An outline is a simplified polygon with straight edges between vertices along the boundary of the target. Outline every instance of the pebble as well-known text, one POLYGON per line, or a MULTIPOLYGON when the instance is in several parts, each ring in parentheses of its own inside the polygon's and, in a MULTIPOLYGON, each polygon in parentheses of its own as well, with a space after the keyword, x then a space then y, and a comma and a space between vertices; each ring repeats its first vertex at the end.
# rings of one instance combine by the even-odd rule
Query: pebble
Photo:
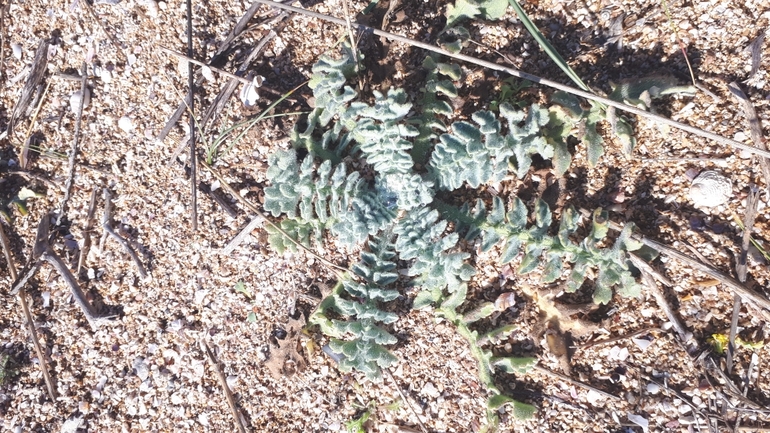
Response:
POLYGON ((647 392, 652 395, 655 395, 659 393, 661 388, 658 384, 653 383, 649 383, 646 388, 647 388, 647 392))
POLYGON ((128 117, 124 116, 119 119, 118 123, 118 127, 122 130, 127 133, 129 133, 134 129, 134 125, 132 120, 128 117))

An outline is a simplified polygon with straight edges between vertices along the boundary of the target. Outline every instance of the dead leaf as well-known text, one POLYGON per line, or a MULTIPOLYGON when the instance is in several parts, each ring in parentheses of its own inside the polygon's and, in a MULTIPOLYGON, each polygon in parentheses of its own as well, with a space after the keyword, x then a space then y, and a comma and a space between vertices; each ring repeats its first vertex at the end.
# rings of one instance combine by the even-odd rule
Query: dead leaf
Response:
POLYGON ((264 362, 273 377, 277 379, 283 376, 290 376, 299 371, 303 371, 307 364, 304 357, 297 349, 303 328, 307 322, 301 314, 296 320, 290 317, 286 325, 286 337, 281 340, 276 339, 275 345, 271 350, 270 357, 264 362))

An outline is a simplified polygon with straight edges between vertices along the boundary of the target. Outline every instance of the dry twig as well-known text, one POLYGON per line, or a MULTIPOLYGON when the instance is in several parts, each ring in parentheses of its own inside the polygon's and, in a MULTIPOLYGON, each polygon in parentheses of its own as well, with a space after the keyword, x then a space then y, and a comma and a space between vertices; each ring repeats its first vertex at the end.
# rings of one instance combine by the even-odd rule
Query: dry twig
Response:
MULTIPOLYGON (((45 352, 40 344, 26 297, 26 291, 22 290, 17 293, 17 297, 21 306, 27 327, 27 330, 33 343, 36 354, 39 360, 39 364, 42 371, 49 397, 54 404, 56 401, 56 394, 54 384, 49 372, 45 352)), ((0 243, 2 246, 11 278, 15 281, 18 277, 16 268, 11 255, 10 244, 3 226, 0 222, 0 243)))
POLYGON ((19 292, 40 267, 42 261, 46 261, 54 267, 71 290, 73 298, 80 308, 94 331, 101 324, 112 318, 108 316, 99 316, 93 306, 89 303, 85 294, 78 284, 76 279, 69 270, 66 264, 51 247, 48 240, 50 214, 45 214, 42 218, 39 224, 31 259, 26 274, 18 278, 12 289, 12 294, 19 292))
MULTIPOLYGON (((770 311, 770 300, 744 286, 739 282, 711 266, 701 262, 673 248, 661 243, 640 235, 634 235, 634 237, 645 245, 662 253, 697 270, 706 274, 719 281, 744 299, 765 310, 770 311)), ((614 230, 621 231, 623 226, 612 221, 608 221, 609 227, 614 230)), ((591 212, 585 209, 580 209, 581 214, 586 218, 590 218, 591 212)))
POLYGON ((66 215, 67 211, 67 205, 71 195, 74 180, 76 159, 79 149, 79 140, 81 129, 83 110, 86 102, 87 82, 87 65, 83 62, 81 73, 81 84, 80 93, 81 97, 76 114, 76 121, 74 134, 69 156, 67 176, 65 183, 64 196, 60 205, 60 208, 55 225, 59 226, 66 215))
POLYGON ((112 237, 123 247, 134 263, 141 278, 143 279, 147 278, 147 274, 146 270, 134 249, 130 246, 129 242, 115 232, 111 224, 111 195, 108 189, 104 187, 103 192, 103 197, 105 204, 102 222, 102 227, 106 235, 110 235, 112 237))
POLYGON ((419 426, 420 426, 422 433, 427 433, 427 428, 420 419, 419 416, 401 389, 399 384, 388 368, 381 369, 385 372, 394 384, 397 391, 406 405, 407 405, 412 413, 415 417, 419 426))
POLYGON ((610 398, 617 401, 621 401, 621 398, 612 394, 606 392, 565 375, 548 369, 539 365, 534 365, 533 368, 536 371, 555 377, 568 383, 575 386, 591 391, 593 391, 605 397, 610 398))
POLYGON ((283 235, 291 242, 295 244, 298 248, 303 250, 331 269, 339 277, 343 276, 339 272, 351 272, 347 268, 337 265, 327 260, 294 239, 279 226, 268 219, 262 211, 245 198, 238 194, 214 168, 203 162, 202 164, 220 183, 225 190, 250 210, 262 218, 268 224, 283 235))
POLYGON ((11 0, 7 0, 4 4, 0 5, 0 80, 4 79, 6 74, 5 61, 5 18, 9 11, 10 10, 11 0))
POLYGON ((205 352, 212 366, 215 370, 220 385, 226 397, 227 403, 236 422, 236 424, 240 433, 246 433, 247 430, 239 410, 238 410, 236 402, 232 392, 229 388, 227 384, 226 378, 213 352, 204 339, 200 339, 200 343, 201 349, 205 352))
POLYGON ((251 232, 264 223, 265 219, 258 215, 253 217, 249 223, 222 249, 222 253, 226 255, 230 254, 251 232))
POLYGON ((27 115, 27 109, 33 102, 33 97, 38 94, 47 69, 49 41, 46 38, 39 43, 32 64, 32 68, 22 90, 21 95, 14 107, 5 132, 0 137, 5 136, 11 136, 17 123, 20 121, 23 116, 27 115))
MULTIPOLYGON (((728 89, 738 102, 743 113, 749 124, 750 135, 755 147, 763 150, 767 149, 762 131, 762 128, 760 120, 753 105, 737 83, 733 82, 728 85, 728 89)), ((770 161, 764 158, 760 158, 759 163, 765 182, 766 189, 770 194, 770 161)))
MULTIPOLYGON (((198 212, 197 205, 197 171, 196 134, 196 128, 194 114, 194 94, 195 88, 193 63, 188 63, 188 102, 187 107, 189 111, 190 157, 189 161, 190 165, 191 199, 191 226, 193 233, 197 231, 197 216, 198 212)), ((187 55, 190 59, 194 57, 192 33, 192 0, 187 0, 187 55)))
MULTIPOLYGON (((276 33, 270 29, 251 50, 249 54, 236 71, 235 75, 223 87, 220 92, 212 102, 203 114, 200 121, 200 126, 203 130, 207 123, 214 120, 222 110, 236 89, 238 83, 234 80, 245 80, 245 84, 251 84, 251 81, 245 79, 240 75, 245 74, 251 64, 263 50, 267 43, 276 37, 276 33)), ((265 87, 260 87, 261 90, 269 90, 265 87)))
MULTIPOLYGON (((241 18, 225 40, 221 44, 210 61, 209 65, 218 63, 223 60, 226 52, 230 49, 233 42, 247 27, 248 23, 254 16, 259 8, 260 4, 255 1, 241 18)), ((164 128, 156 139, 162 142, 174 126, 185 112, 190 102, 191 95, 188 95, 188 99, 183 100, 169 119, 164 128)), ((203 81, 203 77, 199 75, 194 84, 199 86, 203 81)))
POLYGON ((645 284, 651 291, 660 309, 663 310, 668 320, 676 332, 681 342, 685 344, 688 348, 688 353, 693 354, 695 349, 697 349, 697 345, 689 343, 693 336, 687 329, 666 298, 665 294, 656 282, 652 272, 652 267, 639 257, 632 253, 630 256, 631 262, 641 271, 643 280, 645 284))
POLYGON ((79 275, 84 265, 92 244, 91 233, 94 229, 95 219, 96 202, 98 193, 96 188, 92 192, 88 210, 86 226, 83 234, 84 238, 83 245, 80 251, 76 273, 79 275))
POLYGON ((585 349, 596 346, 600 345, 613 343, 624 340, 629 339, 642 335, 648 334, 654 331, 661 332, 665 332, 661 329, 656 327, 652 327, 648 328, 644 328, 629 334, 619 336, 605 339, 601 340, 592 341, 588 343, 577 346, 572 346, 576 349, 585 349))

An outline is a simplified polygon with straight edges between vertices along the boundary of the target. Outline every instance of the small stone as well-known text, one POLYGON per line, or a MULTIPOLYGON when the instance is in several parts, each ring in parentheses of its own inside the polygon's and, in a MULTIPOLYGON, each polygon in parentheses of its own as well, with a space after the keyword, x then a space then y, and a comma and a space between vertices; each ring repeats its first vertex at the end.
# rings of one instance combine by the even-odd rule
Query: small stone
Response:
POLYGON ((133 130, 134 126, 133 122, 129 117, 125 116, 124 116, 119 119, 118 123, 118 127, 122 130, 127 133, 129 133, 133 130))
POLYGON ((715 207, 726 203, 732 195, 732 183, 728 178, 715 171, 704 171, 696 178, 693 181, 689 191, 689 196, 695 207, 715 207))
POLYGON ((655 395, 659 393, 661 388, 660 386, 654 383, 649 383, 646 388, 647 388, 647 392, 652 395, 655 395))

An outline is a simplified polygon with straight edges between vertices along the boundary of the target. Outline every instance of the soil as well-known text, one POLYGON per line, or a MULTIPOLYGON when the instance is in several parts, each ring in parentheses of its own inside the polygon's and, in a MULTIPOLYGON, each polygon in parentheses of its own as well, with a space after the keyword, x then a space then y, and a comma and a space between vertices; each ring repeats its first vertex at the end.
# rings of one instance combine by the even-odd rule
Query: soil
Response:
MULTIPOLYGON (((400 340, 392 349, 399 361, 381 383, 370 383, 361 373, 342 373, 322 348, 329 340, 304 322, 336 277, 321 261, 304 252, 277 254, 270 248, 262 223, 236 247, 227 246, 255 216, 240 200, 263 203, 268 155, 288 146, 292 126, 314 104, 307 86, 312 64, 349 36, 345 27, 297 14, 283 16, 263 5, 213 66, 234 74, 254 45, 273 30, 275 34, 246 72, 266 78, 256 107, 244 108, 236 93, 198 141, 198 154, 205 160, 207 145, 229 126, 253 117, 294 87, 301 87, 273 110, 282 116, 261 120, 240 141, 226 140, 213 166, 223 181, 198 165, 197 228, 193 229, 186 114, 162 140, 159 135, 187 92, 187 63, 160 48, 186 53, 186 4, 149 0, 47 2, 4 0, 2 20, 0 118, 0 202, 34 191, 25 216, 9 203, 10 224, 3 223, 13 258, 0 258, 0 286, 6 298, 0 309, 0 418, 6 431, 236 431, 236 423, 221 382, 225 381, 247 432, 346 431, 346 424, 369 411, 368 432, 433 432, 479 431, 485 427, 487 390, 479 385, 478 369, 466 340, 430 310, 410 311, 411 289, 392 307, 401 317, 390 329, 400 340), (89 323, 57 268, 45 263, 25 288, 57 396, 52 402, 16 296, 12 296, 12 266, 22 273, 31 262, 38 224, 53 211, 53 225, 67 195, 66 213, 49 238, 52 250, 65 261, 99 314, 114 316, 108 323, 89 323), (42 41, 50 41, 41 85, 27 110, 15 111, 42 41), (122 244, 103 234, 104 188, 112 195, 108 224, 132 247, 148 274, 145 278, 122 244), (79 124, 71 99, 82 86, 78 74, 85 63, 90 97, 79 124), (78 148, 71 191, 67 194, 68 156, 76 139, 78 148), (89 201, 96 192, 95 224, 89 225, 89 201), (78 267, 88 236, 93 244, 78 267), (208 344, 217 362, 212 362, 201 342, 208 344), (226 192, 223 182, 232 186, 239 198, 226 192)), ((500 391, 539 407, 533 420, 517 420, 506 406, 499 410, 501 431, 689 432, 694 431, 766 431, 770 428, 767 312, 746 301, 737 307, 737 343, 731 362, 710 341, 729 333, 735 304, 734 291, 711 276, 662 255, 652 266, 669 280, 659 285, 693 339, 683 344, 650 289, 637 298, 614 297, 608 306, 583 308, 591 294, 562 295, 558 284, 543 288, 537 273, 522 276, 497 262, 498 252, 479 253, 475 245, 466 245, 477 271, 470 284, 468 308, 505 295, 507 308, 491 317, 484 326, 515 325, 517 331, 487 347, 498 355, 535 355, 541 368, 522 375, 495 374, 500 391)), ((770 114, 764 35, 770 16, 768 0, 740 2, 573 1, 539 0, 522 5, 557 50, 592 89, 610 94, 612 84, 652 75, 666 75, 685 85, 695 78, 702 88, 694 95, 654 100, 654 112, 751 145, 750 124, 726 85, 737 81, 765 126, 770 114)), ((520 196, 530 200, 560 185, 553 201, 587 209, 608 208, 613 222, 636 224, 639 233, 709 263, 724 275, 734 276, 743 236, 737 220, 743 217, 752 184, 761 191, 752 237, 765 248, 770 237, 767 182, 756 156, 643 119, 633 118, 637 147, 627 156, 607 125, 600 128, 607 147, 596 168, 588 165, 585 145, 575 140, 572 166, 561 183, 542 162, 523 179, 463 192, 469 197, 520 196), (718 208, 697 208, 687 196, 691 179, 703 170, 715 170, 732 181, 732 195, 718 208)), ((465 21, 473 41, 462 52, 567 84, 569 80, 537 45, 510 8, 502 19, 465 21)), ((364 93, 399 86, 418 91, 423 50, 358 32, 355 39, 365 56, 364 93)), ((385 1, 365 15, 366 1, 349 1, 352 19, 379 28, 387 15, 387 31, 433 44, 445 23, 446 1, 401 1, 389 15, 385 1)), ((221 47, 251 4, 214 0, 193 3, 194 58, 207 63, 221 47)), ((495 100, 507 76, 464 62, 454 119, 460 119, 495 100)), ((767 297, 770 271, 758 250, 749 250, 747 288, 767 297)), ((229 79, 215 70, 198 85, 193 110, 202 113, 229 79)), ((302 3, 305 9, 344 18, 343 0, 302 3)), ((345 267, 357 260, 355 252, 331 247, 319 252, 324 258, 345 267)), ((513 96, 523 101, 546 103, 552 90, 534 85, 513 96)))

